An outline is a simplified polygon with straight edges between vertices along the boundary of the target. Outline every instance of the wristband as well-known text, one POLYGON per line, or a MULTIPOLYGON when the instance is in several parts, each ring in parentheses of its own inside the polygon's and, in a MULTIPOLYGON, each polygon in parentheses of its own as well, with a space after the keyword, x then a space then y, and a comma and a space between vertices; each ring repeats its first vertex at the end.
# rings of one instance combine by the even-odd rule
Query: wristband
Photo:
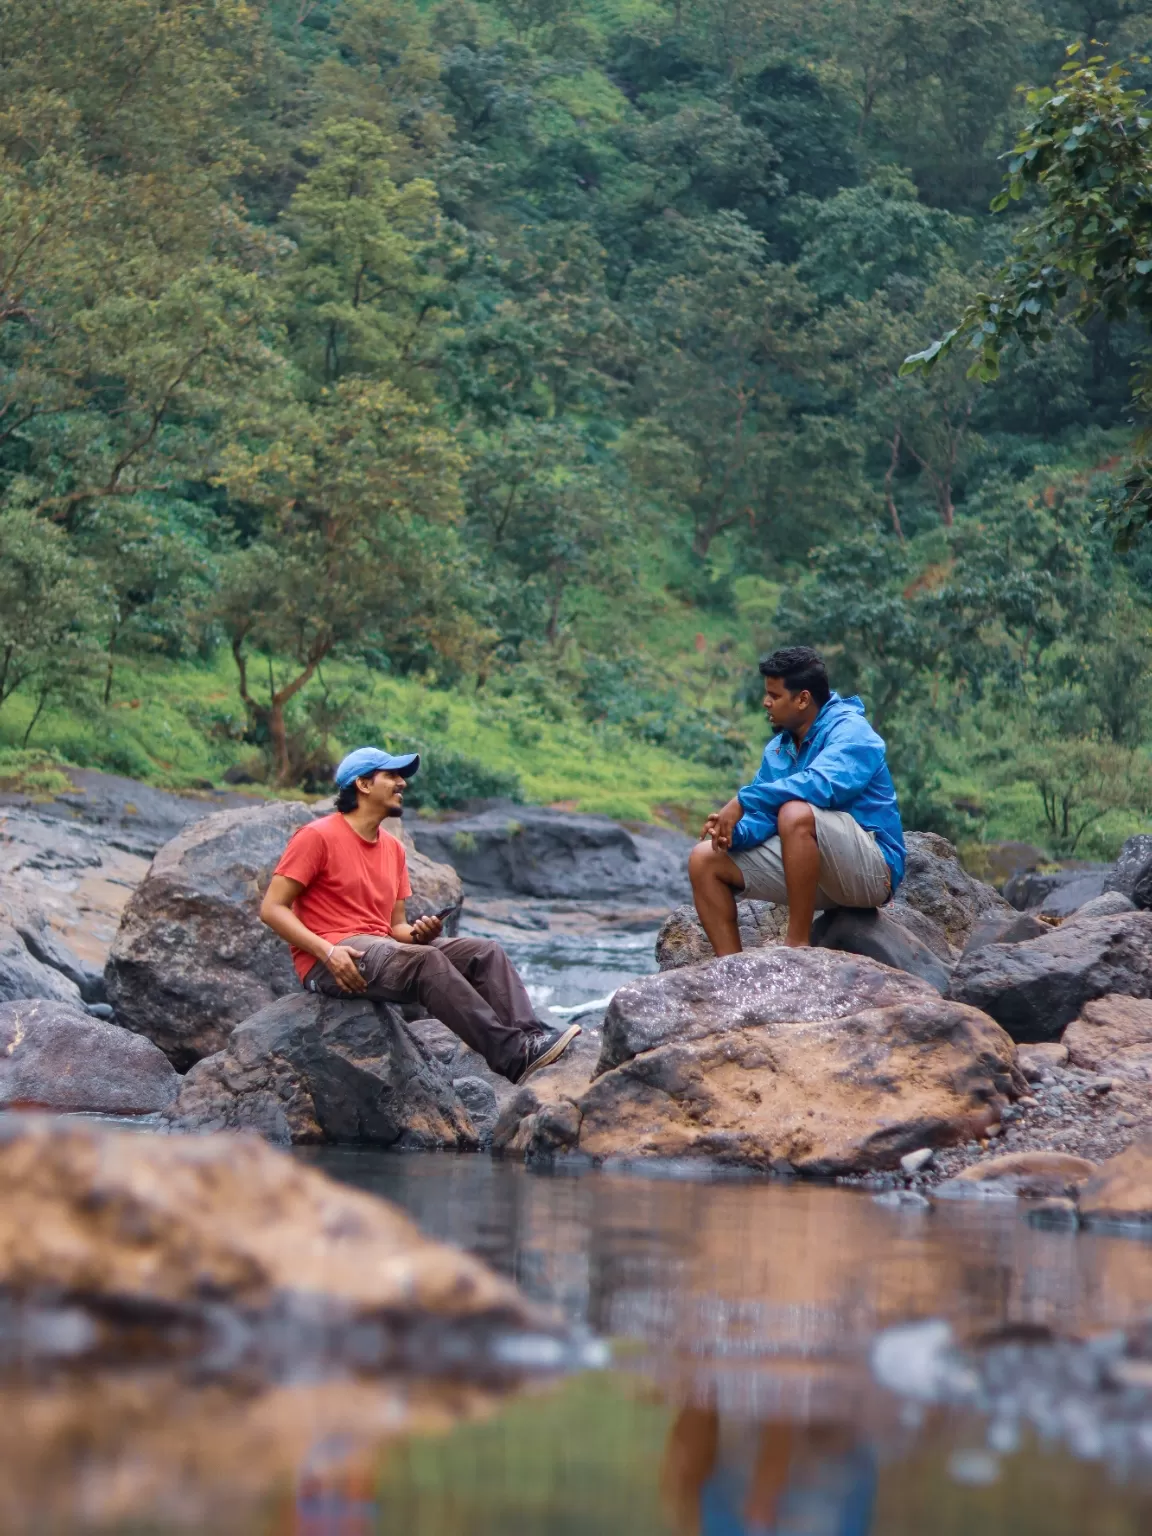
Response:
POLYGON ((336 944, 331 944, 328 953, 324 958, 324 963, 327 964, 330 960, 337 946, 336 944))

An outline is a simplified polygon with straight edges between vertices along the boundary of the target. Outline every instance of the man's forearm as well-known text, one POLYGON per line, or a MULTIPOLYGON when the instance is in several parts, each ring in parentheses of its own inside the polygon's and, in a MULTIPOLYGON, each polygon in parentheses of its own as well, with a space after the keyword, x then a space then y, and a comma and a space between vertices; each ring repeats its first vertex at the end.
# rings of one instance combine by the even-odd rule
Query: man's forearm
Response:
POLYGON ((313 955, 318 960, 325 960, 333 947, 330 942, 315 934, 299 919, 291 908, 277 904, 262 906, 260 914, 261 920, 281 938, 295 947, 313 955))

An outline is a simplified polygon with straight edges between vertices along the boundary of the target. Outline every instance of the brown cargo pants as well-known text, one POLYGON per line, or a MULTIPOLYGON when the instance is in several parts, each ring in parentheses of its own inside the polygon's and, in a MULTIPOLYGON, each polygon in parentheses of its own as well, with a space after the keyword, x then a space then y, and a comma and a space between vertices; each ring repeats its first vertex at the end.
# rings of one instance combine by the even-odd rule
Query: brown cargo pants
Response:
MULTIPOLYGON (((502 948, 493 941, 473 937, 439 938, 426 945, 405 944, 377 935, 357 935, 342 940, 342 945, 366 951, 358 965, 367 982, 367 998, 397 1004, 418 1002, 482 1056, 494 1072, 514 1081, 524 1065, 527 1038, 543 1031, 521 979, 502 948)), ((306 989, 332 996, 345 996, 324 964, 317 961, 304 979, 306 989)))

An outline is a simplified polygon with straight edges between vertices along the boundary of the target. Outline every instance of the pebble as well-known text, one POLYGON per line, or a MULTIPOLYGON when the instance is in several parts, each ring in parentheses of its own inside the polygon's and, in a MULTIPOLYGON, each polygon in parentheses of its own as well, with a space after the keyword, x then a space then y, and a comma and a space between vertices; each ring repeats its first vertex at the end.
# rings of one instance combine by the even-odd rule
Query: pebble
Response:
POLYGON ((932 1163, 935 1155, 933 1148, 922 1147, 903 1156, 900 1160, 900 1166, 905 1175, 910 1177, 918 1173, 932 1163))

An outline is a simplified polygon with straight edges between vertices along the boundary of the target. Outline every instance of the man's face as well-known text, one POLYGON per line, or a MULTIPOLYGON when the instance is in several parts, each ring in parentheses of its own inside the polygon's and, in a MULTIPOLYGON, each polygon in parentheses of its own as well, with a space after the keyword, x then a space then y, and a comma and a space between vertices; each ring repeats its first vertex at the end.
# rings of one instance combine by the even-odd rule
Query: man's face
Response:
POLYGON ((363 795, 368 806, 386 816, 402 816, 406 780, 402 774, 380 769, 370 780, 358 779, 357 786, 363 795))
POLYGON ((802 690, 798 693, 790 693, 781 677, 765 677, 765 688, 763 706, 773 727, 778 731, 793 732, 805 723, 811 711, 812 697, 808 690, 802 690))

